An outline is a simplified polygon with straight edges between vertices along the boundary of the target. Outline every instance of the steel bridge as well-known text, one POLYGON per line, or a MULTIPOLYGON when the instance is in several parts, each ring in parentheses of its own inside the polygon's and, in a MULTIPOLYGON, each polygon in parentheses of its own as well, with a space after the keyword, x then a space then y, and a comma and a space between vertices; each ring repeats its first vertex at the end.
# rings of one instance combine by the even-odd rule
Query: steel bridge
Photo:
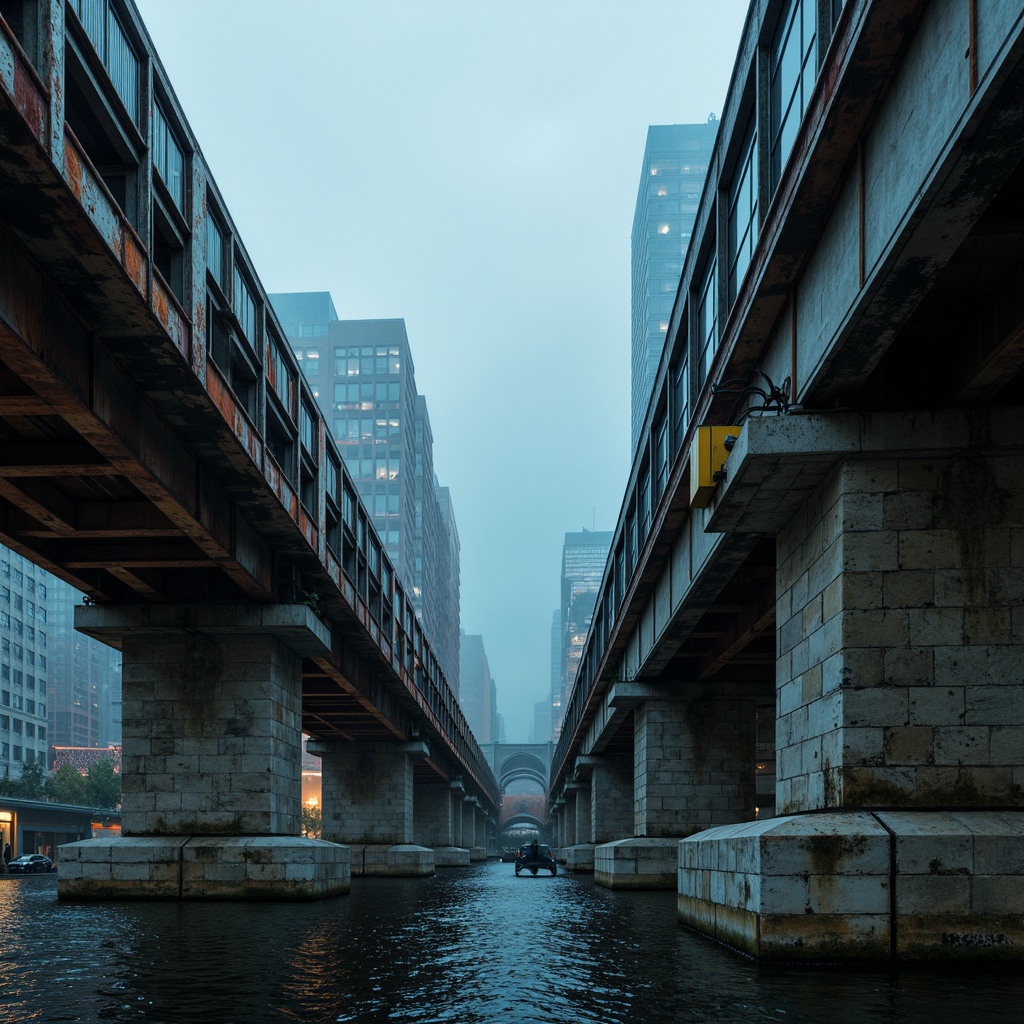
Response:
POLYGON ((1019 846, 1023 834, 1022 631, 1014 627, 1023 593, 1024 257, 1024 4, 906 0, 753 0, 748 14, 647 414, 552 766, 550 805, 570 867, 592 870, 600 885, 676 888, 681 921, 765 957, 980 955, 989 931, 1010 957, 1023 950, 1020 865, 997 867, 1001 845, 1019 846), (961 882, 952 902, 940 896, 953 849, 961 882))
MULTIPOLYGON (((247 253, 133 3, 116 0, 13 0, 0 6, 0 505, 0 541, 88 595, 80 626, 119 647, 127 634, 216 633, 221 636, 273 632, 301 658, 301 729, 327 744, 407 746, 416 784, 459 784, 485 817, 497 819, 501 793, 436 659, 292 354, 247 253)), ((131 753, 133 704, 125 694, 126 801, 132 801, 130 775, 147 764, 131 753)))

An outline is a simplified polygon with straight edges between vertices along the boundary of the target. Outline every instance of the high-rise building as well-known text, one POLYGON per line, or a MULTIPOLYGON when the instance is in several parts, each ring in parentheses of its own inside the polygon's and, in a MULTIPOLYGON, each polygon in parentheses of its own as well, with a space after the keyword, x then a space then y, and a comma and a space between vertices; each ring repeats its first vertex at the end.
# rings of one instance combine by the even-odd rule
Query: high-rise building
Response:
POLYGON ((459 694, 459 543, 450 494, 439 486, 433 468, 433 441, 426 401, 416 390, 415 372, 405 324, 403 319, 339 320, 328 292, 272 294, 270 299, 372 521, 394 567, 403 580, 449 686, 459 694))
POLYGON ((553 611, 552 616, 550 640, 550 691, 547 703, 547 725, 543 735, 538 734, 536 742, 550 742, 557 735, 562 716, 563 661, 562 612, 560 607, 553 611))
MULTIPOLYGON (((454 663, 459 664, 461 581, 461 565, 460 542, 456 524, 450 489, 446 486, 437 486, 435 477, 435 489, 441 513, 443 528, 443 535, 448 545, 449 585, 442 599, 447 598, 447 609, 443 617, 445 634, 444 641, 446 645, 453 653, 454 663)), ((459 697, 460 677, 448 680, 455 697, 459 697)))
POLYGON ((482 636, 477 634, 467 634, 463 632, 460 639, 460 701, 466 720, 478 743, 485 744, 500 740, 495 733, 496 701, 496 688, 491 675, 482 636))
POLYGON ((558 710, 555 738, 560 734, 562 711, 566 705, 574 684, 585 640, 591 624, 598 591, 602 580, 613 536, 613 532, 596 532, 585 530, 578 533, 566 533, 564 538, 561 581, 561 706, 558 710))
POLYGON ((74 607, 82 602, 83 595, 62 580, 50 576, 47 595, 48 645, 48 692, 47 713, 51 746, 97 748, 119 745, 121 741, 120 700, 121 681, 120 672, 121 658, 120 651, 74 630, 74 607))
POLYGON ((48 642, 47 601, 51 576, 6 547, 0 547, 0 776, 19 777, 24 766, 38 761, 46 767, 48 742, 47 731, 48 642))
POLYGON ((631 423, 632 451, 636 450, 667 333, 670 318, 717 131, 717 122, 712 115, 706 123, 649 126, 632 230, 632 338, 631 361, 631 423))

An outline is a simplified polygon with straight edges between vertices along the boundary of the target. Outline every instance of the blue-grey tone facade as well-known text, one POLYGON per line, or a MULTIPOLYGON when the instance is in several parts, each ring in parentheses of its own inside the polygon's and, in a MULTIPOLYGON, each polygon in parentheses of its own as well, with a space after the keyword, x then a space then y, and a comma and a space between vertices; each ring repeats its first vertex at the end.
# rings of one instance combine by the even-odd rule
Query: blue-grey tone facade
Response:
POLYGON ((560 730, 563 709, 574 685, 581 657, 593 617, 596 598, 604 572, 612 536, 611 532, 584 530, 578 532, 566 533, 564 537, 561 572, 561 602, 559 621, 561 629, 560 662, 560 698, 554 725, 556 739, 560 730))
POLYGON ((48 734, 47 711, 49 664, 47 606, 51 576, 6 547, 0 547, 0 775, 20 776, 23 766, 37 762, 45 767, 47 762, 48 734))
POLYGON ((635 452, 664 344, 684 262, 689 247, 696 213, 718 127, 717 119, 710 117, 706 123, 649 126, 633 222, 631 244, 632 301, 631 332, 631 450, 635 452))
POLYGON ((451 495, 439 488, 433 469, 433 441, 426 400, 416 389, 415 372, 405 321, 400 319, 340 320, 328 292, 271 294, 270 299, 305 376, 388 555, 407 587, 451 689, 459 695, 459 546, 451 495))

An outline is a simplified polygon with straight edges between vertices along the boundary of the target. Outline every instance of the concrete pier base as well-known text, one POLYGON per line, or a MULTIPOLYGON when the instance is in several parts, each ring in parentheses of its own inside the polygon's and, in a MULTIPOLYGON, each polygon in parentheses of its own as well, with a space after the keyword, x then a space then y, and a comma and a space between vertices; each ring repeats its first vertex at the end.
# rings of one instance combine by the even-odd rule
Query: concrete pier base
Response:
POLYGON ((902 811, 799 814, 707 830, 679 842, 678 921, 762 959, 1019 959, 1024 951, 1024 811, 902 811))
POLYGON ((435 868, 434 851, 429 848, 406 844, 381 845, 377 844, 352 844, 351 849, 351 867, 353 876, 408 877, 427 877, 433 874, 435 868))
POLYGON ((473 863, 482 862, 487 860, 487 851, 486 847, 480 846, 476 846, 470 849, 470 861, 473 863))
POLYGON ((64 845, 58 849, 58 884, 60 898, 76 900, 143 899, 317 899, 350 892, 350 852, 347 847, 318 840, 276 836, 213 837, 209 836, 106 837, 64 845))
POLYGON ((468 866, 470 862, 470 851, 464 848, 452 846, 446 847, 433 847, 435 868, 444 867, 451 867, 468 866))
POLYGON ((567 869, 572 872, 583 873, 589 873, 594 871, 596 845, 592 843, 581 843, 561 851, 564 856, 564 862, 567 869))
POLYGON ((678 838, 646 838, 640 837, 621 840, 596 846, 594 852, 594 879, 597 884, 614 889, 675 889, 677 884, 678 856, 678 838))

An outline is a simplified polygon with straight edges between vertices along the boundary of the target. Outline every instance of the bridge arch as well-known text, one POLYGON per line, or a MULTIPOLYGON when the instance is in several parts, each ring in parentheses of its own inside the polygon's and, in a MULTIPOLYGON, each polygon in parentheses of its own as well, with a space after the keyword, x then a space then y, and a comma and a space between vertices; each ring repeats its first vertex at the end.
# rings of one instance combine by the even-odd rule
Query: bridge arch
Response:
POLYGON ((546 762, 539 756, 529 752, 519 751, 504 759, 496 773, 502 792, 513 782, 526 779, 537 782, 545 792, 548 784, 550 761, 546 762))

